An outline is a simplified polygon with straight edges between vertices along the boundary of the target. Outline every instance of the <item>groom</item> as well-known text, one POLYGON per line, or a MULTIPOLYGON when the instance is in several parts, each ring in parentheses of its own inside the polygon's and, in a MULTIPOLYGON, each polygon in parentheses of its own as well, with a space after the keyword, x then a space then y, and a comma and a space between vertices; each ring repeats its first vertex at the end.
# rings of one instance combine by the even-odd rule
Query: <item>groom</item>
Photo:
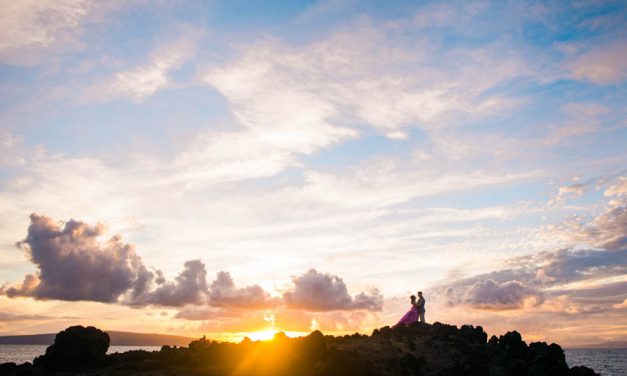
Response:
POLYGON ((419 318, 418 316, 419 322, 425 323, 425 302, 426 302, 423 296, 421 291, 417 291, 419 292, 417 293, 419 298, 416 304, 418 310, 419 318))

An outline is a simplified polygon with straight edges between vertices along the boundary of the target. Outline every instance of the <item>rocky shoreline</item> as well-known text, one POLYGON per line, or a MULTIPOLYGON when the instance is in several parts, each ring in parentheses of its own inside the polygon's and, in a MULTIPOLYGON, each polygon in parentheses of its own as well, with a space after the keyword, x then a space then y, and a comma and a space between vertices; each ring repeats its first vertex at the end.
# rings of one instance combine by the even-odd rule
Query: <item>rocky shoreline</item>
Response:
POLYGON ((407 326, 376 329, 370 336, 358 334, 337 337, 324 335, 316 330, 306 337, 290 338, 279 332, 272 341, 253 341, 246 339, 237 344, 212 341, 204 338, 190 342, 188 347, 163 346, 160 351, 150 352, 140 350, 106 355, 110 340, 108 334, 93 327, 72 326, 56 335, 54 344, 48 347, 45 354, 28 363, 17 365, 13 363, 0 364, 0 375, 165 375, 292 375, 315 376, 321 375, 356 376, 436 375, 537 376, 578 376, 597 375, 594 371, 586 367, 568 367, 560 345, 537 342, 527 344, 516 331, 488 339, 482 328, 465 325, 460 328, 440 323, 428 324, 415 323, 407 326))

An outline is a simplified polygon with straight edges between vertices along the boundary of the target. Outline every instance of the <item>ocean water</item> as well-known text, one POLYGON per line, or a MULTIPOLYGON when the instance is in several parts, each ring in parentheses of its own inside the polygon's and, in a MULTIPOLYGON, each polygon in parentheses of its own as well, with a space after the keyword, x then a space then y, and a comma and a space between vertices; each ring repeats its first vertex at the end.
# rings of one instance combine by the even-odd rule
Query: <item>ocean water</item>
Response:
POLYGON ((627 375, 627 349, 564 349, 567 362, 570 367, 578 365, 588 367, 593 369, 599 374, 603 376, 610 376, 627 375))
MULTIPOLYGON (((578 365, 586 366, 593 369, 602 376, 627 376, 627 349, 566 349, 565 354, 568 365, 572 367, 578 365)), ((45 353, 46 345, 0 345, 0 363, 9 362, 21 363, 30 362, 36 357, 45 353)), ((160 346, 110 346, 108 353, 123 352, 133 350, 160 351, 160 346)))
MULTIPOLYGON (((45 351, 48 346, 44 345, 10 345, 0 344, 0 363, 13 362, 19 364, 26 362, 32 362, 34 358, 45 353, 45 351)), ((159 346, 109 346, 108 353, 124 352, 134 350, 159 351, 161 347, 159 346)))

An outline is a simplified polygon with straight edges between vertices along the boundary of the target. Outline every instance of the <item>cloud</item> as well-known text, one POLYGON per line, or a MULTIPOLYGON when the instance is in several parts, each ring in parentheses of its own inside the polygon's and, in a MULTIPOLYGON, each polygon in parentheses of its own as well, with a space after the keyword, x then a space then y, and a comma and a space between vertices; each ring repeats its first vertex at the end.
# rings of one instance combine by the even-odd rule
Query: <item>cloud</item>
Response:
POLYGON ((607 310, 622 296, 627 294, 613 288, 603 289, 613 285, 615 280, 627 274, 627 249, 618 251, 566 249, 554 252, 544 252, 531 256, 510 259, 507 264, 511 267, 446 283, 435 288, 437 299, 451 306, 461 305, 471 307, 478 310, 499 310, 524 309, 538 305, 537 311, 548 310, 555 313, 558 307, 563 307, 564 313, 575 312, 591 312, 585 305, 597 304, 599 299, 606 299, 603 305, 607 310), (554 301, 563 295, 570 297, 567 305, 554 301), (584 292, 589 291, 594 287, 596 293, 589 294, 584 292))
POLYGON ((613 308, 620 309, 627 309, 627 299, 625 299, 622 303, 618 303, 613 305, 613 308))
POLYGON ((189 144, 169 165, 166 161, 153 168, 162 170, 164 163, 171 172, 170 179, 167 183, 179 182, 190 188, 205 187, 212 184, 272 176, 280 172, 287 167, 296 163, 292 150, 288 147, 277 145, 266 139, 261 135, 251 131, 244 130, 233 132, 203 132, 196 136, 189 144))
POLYGON ((487 49, 442 49, 424 40, 411 37, 417 32, 411 24, 380 24, 363 17, 348 28, 332 33, 327 39, 299 46, 291 46, 271 39, 239 47, 240 56, 233 61, 218 67, 210 67, 204 77, 206 82, 222 93, 231 106, 234 116, 242 125, 263 135, 277 145, 290 145, 294 151, 308 154, 318 149, 357 136, 358 129, 345 126, 353 122, 376 130, 389 137, 396 139, 406 137, 405 128, 416 127, 431 130, 458 123, 454 119, 484 118, 518 104, 515 100, 486 91, 508 80, 529 73, 522 59, 501 48, 497 57, 487 49), (441 61, 456 61, 453 65, 441 61))
POLYGON ((241 288, 236 287, 232 278, 228 272, 221 271, 217 273, 216 280, 211 283, 209 290, 209 296, 211 305, 221 307, 238 307, 252 309, 261 309, 275 307, 281 303, 280 298, 273 298, 258 285, 254 285, 241 288))
POLYGON ((535 289, 527 286, 517 281, 509 281, 501 283, 495 281, 491 279, 475 282, 469 289, 465 291, 461 298, 461 303, 484 309, 500 309, 519 308, 523 306, 525 299, 532 298, 535 300, 534 304, 539 304, 542 300, 542 294, 535 289))
POLYGON ((401 161, 393 159, 379 159, 366 164, 356 166, 336 174, 312 171, 304 173, 305 184, 298 194, 323 202, 330 203, 343 207, 356 207, 360 206, 381 207, 406 201, 415 197, 422 197, 460 190, 468 190, 479 187, 512 183, 535 176, 538 172, 510 173, 494 174, 481 171, 466 171, 458 170, 453 173, 446 174, 441 170, 435 170, 424 166, 421 161, 401 161))
POLYGON ((619 84, 627 78, 627 43, 622 41, 595 48, 585 53, 575 60, 571 65, 571 73, 573 77, 579 80, 585 80, 600 85, 615 84, 619 84))
POLYGON ((104 302, 114 302, 128 290, 133 290, 135 294, 141 294, 147 286, 150 275, 132 246, 123 242, 119 236, 115 236, 104 242, 100 242, 98 238, 104 234, 104 225, 91 226, 79 221, 70 220, 62 227, 50 218, 35 214, 30 215, 31 222, 26 239, 18 243, 18 246, 26 251, 30 259, 38 269, 37 275, 27 275, 21 285, 7 288, 5 292, 9 297, 22 296, 29 296, 39 299, 54 299, 74 301, 85 300, 104 302))
MULTIPOLYGON (((539 266, 534 270, 539 283, 547 285, 560 285, 588 279, 595 279, 619 275, 627 273, 627 249, 612 251, 586 250, 571 250, 566 249, 555 252, 544 252, 527 261, 539 266)), ((525 263, 522 259, 520 263, 525 263)))
POLYGON ((120 95, 127 96, 134 99, 139 100, 152 95, 158 90, 166 86, 169 81, 168 74, 171 70, 180 68, 184 62, 190 58, 193 54, 195 47, 193 40, 193 36, 189 35, 184 38, 160 46, 153 52, 149 63, 134 68, 130 70, 115 73, 113 81, 109 83, 107 92, 114 96, 120 95))
POLYGON ((596 217, 593 223, 585 227, 578 237, 581 240, 595 245, 601 248, 612 250, 626 249, 627 243, 627 211, 624 206, 617 206, 596 217))
POLYGON ((555 228, 554 233, 562 235, 577 243, 582 243, 586 245, 608 250, 617 250, 624 249, 627 245, 627 234, 625 230, 627 226, 627 184, 624 184, 627 180, 624 176, 615 176, 609 174, 599 178, 590 179, 586 181, 560 187, 557 196, 549 201, 549 205, 562 202, 566 199, 580 197, 593 186, 599 191, 604 186, 609 185, 604 191, 604 196, 611 198, 606 208, 600 213, 591 219, 586 216, 574 216, 555 228))
POLYGON ((208 288, 206 278, 206 269, 204 264, 199 260, 191 260, 184 263, 184 270, 177 276, 173 282, 167 282, 161 275, 157 282, 162 282, 157 288, 144 296, 140 295, 136 299, 132 301, 132 304, 150 304, 162 306, 177 307, 183 306, 187 304, 196 304, 201 305, 206 303, 206 299, 208 288))
POLYGON ((598 133, 597 132, 613 130, 615 126, 612 122, 608 122, 608 114, 612 113, 609 108, 597 103, 589 102, 581 103, 567 103, 560 108, 561 112, 565 115, 566 120, 557 124, 548 127, 549 133, 544 140, 545 145, 553 146, 560 143, 568 139, 588 134, 598 133))
POLYGON ((134 306, 154 305, 178 307, 187 304, 205 304, 208 290, 205 265, 199 260, 186 261, 184 269, 172 282, 166 281, 161 271, 151 272, 145 266, 132 245, 123 242, 121 236, 116 235, 103 242, 99 240, 105 234, 105 228, 101 223, 93 226, 72 219, 61 226, 50 218, 36 214, 31 214, 27 237, 17 245, 26 251, 38 270, 36 275, 28 274, 20 285, 12 287, 3 287, 1 292, 9 297, 27 296, 37 299, 52 299, 70 301, 93 301, 111 303, 119 303, 134 306))
POLYGON ((106 229, 101 223, 93 226, 72 219, 62 225, 45 216, 32 214, 27 237, 17 245, 26 251, 38 270, 37 275, 27 274, 22 283, 16 286, 3 285, 0 294, 13 298, 23 296, 38 299, 53 299, 67 301, 91 301, 121 304, 136 307, 152 306, 173 307, 183 307, 177 316, 183 318, 198 319, 232 310, 259 310, 286 306, 317 311, 346 310, 381 310, 383 298, 376 289, 350 296, 342 279, 336 276, 319 273, 313 269, 301 276, 293 279, 294 289, 285 293, 282 297, 273 297, 258 285, 237 288, 229 272, 220 271, 212 283, 208 285, 206 265, 200 260, 191 260, 184 263, 184 268, 172 281, 168 281, 160 270, 148 271, 132 245, 124 243, 118 234, 108 240, 101 241, 106 229), (201 309, 189 308, 190 305, 205 306, 201 309))
POLYGON ((91 1, 85 0, 31 0, 17 1, 5 0, 0 2, 1 11, 0 16, 0 61, 11 64, 32 64, 34 59, 42 52, 58 46, 65 47, 75 41, 75 35, 85 17, 89 11, 91 1))
MULTIPOLYGON (((571 247, 555 251, 546 251, 531 255, 513 258, 506 262, 507 268, 443 284, 437 288, 439 297, 444 302, 454 305, 467 305, 477 309, 495 310, 508 309, 524 309, 528 303, 554 313, 559 306, 566 312, 585 312, 590 313, 611 309, 613 305, 621 302, 627 294, 624 289, 624 277, 627 273, 627 217, 625 206, 609 206, 604 212, 585 223, 575 225, 568 223, 565 230, 560 229, 556 231, 569 233, 573 241, 583 243, 597 247, 596 249, 585 249, 571 247), (562 294, 569 297, 568 305, 563 302, 562 294), (556 299, 562 299, 561 303, 557 304, 556 299)), ((618 183, 607 189, 613 194, 620 194, 623 179, 619 178, 618 183)))
POLYGON ((625 176, 620 176, 622 177, 618 177, 618 181, 614 184, 609 187, 604 191, 604 196, 609 197, 615 196, 622 197, 627 196, 627 177, 625 176))
POLYGON ((314 268, 302 275, 293 278, 294 287, 293 291, 285 292, 283 296, 284 300, 288 307, 316 311, 348 310, 361 309, 377 311, 382 309, 383 299, 378 290, 374 289, 369 293, 362 292, 352 297, 348 293, 347 288, 343 280, 339 277, 328 274, 319 273, 314 268))
POLYGON ((0 322, 12 322, 31 321, 35 321, 57 319, 77 319, 77 317, 70 317, 66 316, 60 317, 54 317, 45 315, 33 314, 24 314, 8 312, 0 311, 0 322))
POLYGON ((0 131, 0 167, 8 167, 23 166, 26 162, 24 156, 23 139, 5 130, 6 131, 0 131))
MULTIPOLYGON (((627 248, 627 213, 626 202, 621 192, 622 187, 618 185, 608 188, 607 192, 616 193, 617 199, 610 201, 610 206, 603 212, 597 216, 589 223, 583 225, 576 223, 572 226, 579 231, 575 232, 574 238, 578 241, 592 245, 601 248, 613 251, 618 250, 623 250, 627 248)), ((619 184, 623 182, 622 177, 619 184)))
POLYGON ((220 308, 209 307, 203 306, 200 307, 196 306, 187 306, 182 308, 176 313, 175 318, 178 318, 188 320, 195 320, 199 321, 206 320, 212 320, 216 319, 234 317, 238 314, 228 310, 220 308))
POLYGON ((549 201, 548 204, 551 205, 564 202, 567 199, 573 199, 581 197, 585 193, 586 185, 580 183, 576 183, 570 185, 560 186, 557 193, 556 197, 549 201))

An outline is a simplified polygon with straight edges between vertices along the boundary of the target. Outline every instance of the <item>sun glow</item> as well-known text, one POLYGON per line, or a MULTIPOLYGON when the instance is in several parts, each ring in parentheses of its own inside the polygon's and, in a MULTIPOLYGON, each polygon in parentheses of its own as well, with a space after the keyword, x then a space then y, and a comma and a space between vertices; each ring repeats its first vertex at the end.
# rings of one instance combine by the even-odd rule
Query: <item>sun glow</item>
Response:
POLYGON ((254 332, 250 332, 248 335, 249 338, 254 341, 262 341, 271 340, 278 331, 278 330, 272 328, 272 329, 263 330, 254 332))
MULTIPOLYGON (((272 340, 277 333, 282 332, 274 328, 269 328, 269 329, 251 332, 246 333, 244 337, 248 337, 253 341, 263 341, 272 340)), ((307 336, 310 332, 298 331, 283 331, 286 336, 290 338, 302 337, 307 336)), ((236 341, 235 337, 232 341, 236 341)), ((237 340, 241 340, 239 337, 237 340)))

